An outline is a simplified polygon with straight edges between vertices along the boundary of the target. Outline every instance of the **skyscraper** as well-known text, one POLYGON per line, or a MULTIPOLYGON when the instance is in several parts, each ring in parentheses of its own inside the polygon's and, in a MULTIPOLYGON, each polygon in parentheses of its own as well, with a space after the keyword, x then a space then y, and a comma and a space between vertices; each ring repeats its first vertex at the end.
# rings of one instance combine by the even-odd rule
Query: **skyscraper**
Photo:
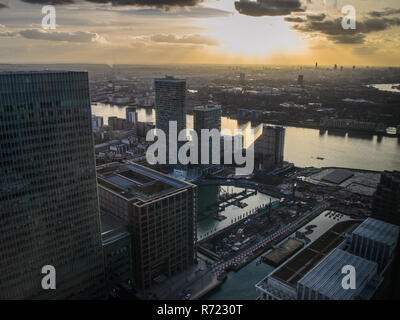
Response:
POLYGON ((136 107, 131 107, 129 106, 125 109, 126 113, 126 128, 131 128, 136 126, 137 120, 137 114, 136 107))
POLYGON ((263 131, 261 135, 255 142, 255 152, 256 168, 259 169, 268 170, 282 165, 284 158, 284 148, 285 132, 285 128, 278 126, 269 126, 265 124, 263 126, 263 131))
POLYGON ((103 297, 105 287, 104 268, 96 180, 89 93, 87 73, 81 72, 30 72, 0 73, 0 256, 0 299, 81 299, 103 297), (43 278, 42 267, 46 265, 54 266, 56 273, 56 289, 43 290, 41 283, 43 278))
POLYGON ((400 225, 400 172, 398 171, 388 172, 390 171, 384 171, 381 176, 380 182, 374 195, 373 202, 373 210, 374 216, 378 218, 394 224, 400 225))
MULTIPOLYGON (((204 148, 206 141, 202 141, 201 136, 201 130, 206 129, 210 130, 215 129, 219 132, 221 131, 221 106, 217 105, 206 105, 204 106, 200 106, 193 108, 194 118, 194 131, 196 131, 198 138, 199 148, 198 153, 199 165, 201 162, 201 153, 202 145, 204 148)), ((209 171, 217 165, 212 165, 212 142, 210 138, 208 142, 209 146, 209 160, 208 164, 198 166, 203 170, 201 171, 209 171)), ((218 143, 218 147, 220 144, 220 140, 214 143, 218 143)))
POLYGON ((132 163, 111 163, 97 168, 100 207, 102 212, 109 213, 125 222, 132 236, 135 284, 142 289, 150 288, 159 280, 182 271, 192 265, 195 257, 196 224, 195 220, 196 200, 196 186, 142 166, 132 163))
MULTIPOLYGON (((186 129, 186 80, 182 79, 177 79, 167 75, 165 78, 155 79, 155 102, 156 124, 156 129, 161 129, 166 135, 167 149, 167 160, 168 162, 169 140, 169 125, 170 121, 177 121, 177 135, 181 130, 186 129)), ((183 143, 178 143, 178 149, 181 144, 183 143)))

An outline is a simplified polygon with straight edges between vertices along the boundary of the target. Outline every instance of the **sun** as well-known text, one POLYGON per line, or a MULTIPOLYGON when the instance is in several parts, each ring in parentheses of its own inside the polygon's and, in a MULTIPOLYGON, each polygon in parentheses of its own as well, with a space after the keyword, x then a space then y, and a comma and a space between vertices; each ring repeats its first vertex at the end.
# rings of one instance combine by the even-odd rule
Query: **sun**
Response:
POLYGON ((281 51, 297 53, 305 48, 305 44, 298 33, 290 29, 290 24, 284 21, 284 17, 253 17, 240 14, 234 9, 233 1, 221 1, 217 7, 232 12, 232 16, 227 17, 211 18, 203 22, 204 26, 208 29, 209 35, 216 39, 220 44, 221 49, 230 53, 258 56, 274 53, 281 51))

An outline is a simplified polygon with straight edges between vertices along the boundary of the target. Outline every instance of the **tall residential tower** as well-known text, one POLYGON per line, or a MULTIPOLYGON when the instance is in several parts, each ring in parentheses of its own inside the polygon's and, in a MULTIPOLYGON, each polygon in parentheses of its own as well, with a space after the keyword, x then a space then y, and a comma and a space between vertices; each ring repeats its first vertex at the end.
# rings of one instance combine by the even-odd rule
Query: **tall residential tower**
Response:
MULTIPOLYGON (((163 78, 155 79, 155 102, 156 124, 156 128, 161 130, 166 134, 167 160, 168 162, 169 146, 169 123, 176 121, 177 127, 177 135, 181 130, 186 129, 186 80, 182 79, 178 79, 170 76, 163 78)), ((182 143, 178 143, 178 148, 182 143)))

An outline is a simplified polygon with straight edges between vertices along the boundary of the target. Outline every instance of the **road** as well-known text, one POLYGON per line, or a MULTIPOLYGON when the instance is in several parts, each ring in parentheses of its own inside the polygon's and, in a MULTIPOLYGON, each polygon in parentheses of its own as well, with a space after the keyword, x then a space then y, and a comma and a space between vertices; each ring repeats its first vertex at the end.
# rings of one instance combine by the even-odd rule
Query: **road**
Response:
POLYGON ((313 218, 316 214, 321 212, 329 207, 331 205, 327 202, 323 202, 311 211, 306 213, 297 220, 283 227, 275 232, 271 235, 257 243, 248 248, 244 251, 240 253, 236 256, 226 261, 218 262, 213 265, 213 270, 216 274, 218 276, 224 272, 228 267, 232 266, 236 263, 240 263, 240 262, 253 254, 257 250, 261 248, 267 247, 272 245, 274 241, 283 235, 288 235, 293 232, 306 223, 309 219, 313 218))

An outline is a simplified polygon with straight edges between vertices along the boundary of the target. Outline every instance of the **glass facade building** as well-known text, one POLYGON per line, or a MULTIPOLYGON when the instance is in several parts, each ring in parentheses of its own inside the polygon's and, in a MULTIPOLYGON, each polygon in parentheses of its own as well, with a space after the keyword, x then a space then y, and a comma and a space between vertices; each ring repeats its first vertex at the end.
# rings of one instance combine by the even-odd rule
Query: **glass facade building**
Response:
POLYGON ((44 71, 32 72, 0 73, 0 299, 86 299, 103 297, 105 292, 105 280, 96 179, 88 79, 87 72, 60 72, 44 71), (44 265, 53 265, 56 270, 56 290, 43 290, 41 283, 44 276, 41 272, 44 265))

